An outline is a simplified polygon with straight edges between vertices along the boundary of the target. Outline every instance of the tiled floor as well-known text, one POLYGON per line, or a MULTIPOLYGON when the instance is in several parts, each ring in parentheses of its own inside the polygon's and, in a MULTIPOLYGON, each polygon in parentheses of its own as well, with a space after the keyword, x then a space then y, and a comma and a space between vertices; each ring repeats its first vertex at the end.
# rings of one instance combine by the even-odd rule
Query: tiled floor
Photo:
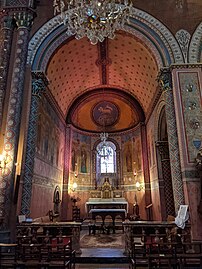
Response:
MULTIPOLYGON (((88 263, 76 263, 76 269, 112 269, 110 268, 117 269, 129 269, 129 264, 125 263, 119 263, 121 264, 115 263, 107 263, 107 262, 110 258, 115 259, 115 260, 120 258, 121 259, 126 257, 124 254, 124 249, 116 248, 82 248, 81 251, 82 251, 81 255, 79 255, 83 260, 83 261, 87 260, 88 263), (96 258, 97 259, 97 263, 93 263, 93 262, 96 258), (91 260, 92 258, 92 262, 91 264, 90 258, 91 260), (105 264, 105 260, 106 258, 106 262, 105 264)), ((87 230, 83 230, 81 234, 81 237, 88 232, 87 230)))

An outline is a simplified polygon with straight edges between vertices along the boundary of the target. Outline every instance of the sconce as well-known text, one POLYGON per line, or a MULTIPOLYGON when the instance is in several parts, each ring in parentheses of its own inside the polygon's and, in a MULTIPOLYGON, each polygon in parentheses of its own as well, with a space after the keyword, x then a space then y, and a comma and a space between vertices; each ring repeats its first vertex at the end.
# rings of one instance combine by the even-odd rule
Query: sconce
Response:
POLYGON ((75 164, 75 170, 74 175, 76 179, 78 176, 78 167, 76 162, 75 164))
POLYGON ((6 168, 7 163, 8 165, 8 158, 7 154, 6 156, 2 154, 0 154, 0 170, 4 171, 6 168))
POLYGON ((143 184, 138 181, 135 183, 135 185, 137 190, 140 191, 143 189, 143 184))
POLYGON ((76 191, 77 187, 78 186, 76 182, 74 182, 71 189, 74 193, 76 191))

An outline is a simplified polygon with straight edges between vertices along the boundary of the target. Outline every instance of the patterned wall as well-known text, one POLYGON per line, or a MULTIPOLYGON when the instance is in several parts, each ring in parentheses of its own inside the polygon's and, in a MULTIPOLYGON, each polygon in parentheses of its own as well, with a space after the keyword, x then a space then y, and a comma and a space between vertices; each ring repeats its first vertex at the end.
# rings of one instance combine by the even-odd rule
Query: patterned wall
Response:
POLYGON ((198 72, 182 72, 184 71, 178 73, 178 77, 180 84, 180 92, 182 104, 182 112, 184 120, 185 139, 187 143, 188 162, 195 162, 196 154, 202 143, 202 139, 201 137, 202 131, 202 119, 201 108, 202 110, 201 101, 202 101, 199 81, 199 77, 198 72))
POLYGON ((53 197, 55 186, 58 185, 62 188, 63 178, 64 150, 65 136, 65 130, 63 122, 59 118, 56 113, 47 100, 43 95, 39 108, 38 129, 35 160, 32 193, 31 213, 31 217, 34 218, 46 215, 47 211, 53 208, 53 197))

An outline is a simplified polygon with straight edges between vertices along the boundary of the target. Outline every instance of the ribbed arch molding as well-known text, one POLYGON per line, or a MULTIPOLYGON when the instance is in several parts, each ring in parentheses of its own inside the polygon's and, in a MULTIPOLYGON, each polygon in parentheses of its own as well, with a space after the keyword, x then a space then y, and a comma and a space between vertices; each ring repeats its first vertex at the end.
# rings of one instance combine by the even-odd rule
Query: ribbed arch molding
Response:
POLYGON ((197 63, 201 62, 202 48, 202 22, 201 22, 196 29, 192 36, 190 43, 188 57, 189 63, 197 63))
MULTIPOLYGON (((175 38, 169 30, 159 21, 155 18, 149 14, 139 9, 133 8, 132 15, 130 19, 130 24, 124 26, 122 30, 126 31, 139 38, 152 52, 155 56, 160 69, 163 66, 168 66, 173 63, 184 63, 183 56, 179 45, 175 38)), ((58 15, 50 20, 39 29, 32 38, 29 43, 28 53, 27 64, 32 66, 32 70, 38 70, 45 71, 49 60, 51 56, 58 47, 66 40, 71 37, 66 34, 65 26, 62 23, 58 26, 58 19, 60 15, 58 15)))

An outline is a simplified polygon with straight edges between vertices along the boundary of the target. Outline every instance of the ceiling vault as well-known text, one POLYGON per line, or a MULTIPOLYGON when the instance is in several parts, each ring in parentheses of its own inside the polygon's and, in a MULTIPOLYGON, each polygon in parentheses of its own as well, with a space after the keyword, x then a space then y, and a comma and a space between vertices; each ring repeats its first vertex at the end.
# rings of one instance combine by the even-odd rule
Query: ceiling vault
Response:
POLYGON ((98 61, 97 59, 96 63, 99 67, 100 68, 100 72, 101 76, 100 77, 100 81, 101 85, 107 85, 109 83, 108 66, 111 62, 111 61, 108 56, 108 40, 106 37, 105 40, 102 42, 97 44, 98 48, 98 61))

